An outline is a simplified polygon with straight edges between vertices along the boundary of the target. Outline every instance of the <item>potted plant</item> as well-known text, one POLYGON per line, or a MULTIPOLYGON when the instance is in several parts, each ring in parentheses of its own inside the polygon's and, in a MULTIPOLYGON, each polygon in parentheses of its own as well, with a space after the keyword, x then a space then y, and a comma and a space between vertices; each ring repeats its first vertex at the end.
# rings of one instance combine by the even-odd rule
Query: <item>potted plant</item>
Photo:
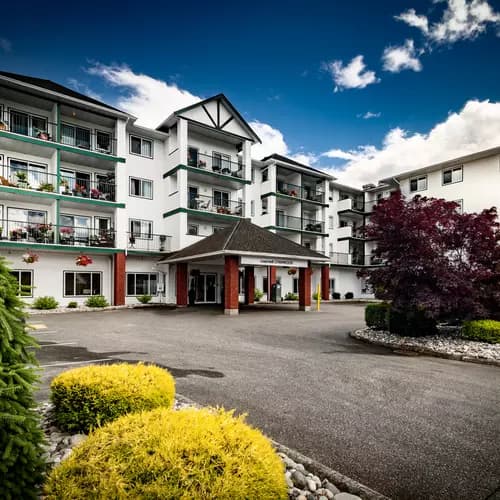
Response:
POLYGON ((37 135, 36 137, 43 140, 50 140, 50 136, 48 132, 41 130, 40 130, 37 135))
POLYGON ((199 160, 198 163, 198 167, 202 168, 206 168, 206 161, 202 160, 199 160))
POLYGON ((59 190, 60 194, 68 195, 72 195, 72 191, 70 190, 69 189, 69 185, 67 180, 66 179, 62 179, 59 183, 59 190))
POLYGON ((73 190, 73 193, 74 195, 79 197, 86 196, 87 193, 86 188, 84 185, 80 185, 76 184, 73 190))
POLYGON ((0 130, 7 130, 7 124, 2 120, 0 120, 0 130))
POLYGON ((53 184, 49 183, 41 183, 38 189, 39 191, 52 192, 54 191, 54 187, 53 184))
POLYGON ((17 187, 26 189, 30 187, 28 181, 27 175, 25 172, 21 171, 17 171, 15 175, 16 175, 17 181, 17 187))
POLYGON ((69 227, 62 227, 60 230, 60 242, 61 244, 65 244, 69 243, 72 237, 74 232, 73 228, 69 227))
POLYGON ((25 230, 21 228, 17 228, 10 231, 10 240, 13 241, 21 240, 27 236, 27 234, 25 230))
POLYGON ((28 253, 23 254, 22 259, 25 263, 30 264, 37 262, 39 260, 39 256, 35 253, 31 251, 26 252, 28 253))
POLYGON ((100 199, 102 195, 102 194, 100 190, 96 188, 92 188, 90 192, 91 196, 91 198, 96 199, 100 199))

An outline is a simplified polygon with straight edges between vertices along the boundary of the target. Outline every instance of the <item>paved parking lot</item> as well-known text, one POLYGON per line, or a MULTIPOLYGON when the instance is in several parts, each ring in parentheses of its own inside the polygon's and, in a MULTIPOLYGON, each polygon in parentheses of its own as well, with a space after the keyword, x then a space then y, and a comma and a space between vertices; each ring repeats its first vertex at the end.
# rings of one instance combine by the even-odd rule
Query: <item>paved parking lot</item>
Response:
POLYGON ((176 378, 178 392, 203 404, 220 405, 248 413, 249 421, 280 442, 316 459, 388 496, 400 499, 478 499, 497 498, 500 479, 500 368, 427 357, 405 356, 353 340, 346 333, 362 325, 363 309, 360 305, 323 305, 320 313, 303 313, 292 310, 272 310, 266 306, 244 312, 238 317, 226 317, 213 309, 177 310, 150 309, 32 316, 30 322, 48 327, 34 332, 43 346, 37 354, 44 371, 39 399, 47 398, 47 384, 61 370, 99 360, 143 360, 157 363, 170 369, 176 378))

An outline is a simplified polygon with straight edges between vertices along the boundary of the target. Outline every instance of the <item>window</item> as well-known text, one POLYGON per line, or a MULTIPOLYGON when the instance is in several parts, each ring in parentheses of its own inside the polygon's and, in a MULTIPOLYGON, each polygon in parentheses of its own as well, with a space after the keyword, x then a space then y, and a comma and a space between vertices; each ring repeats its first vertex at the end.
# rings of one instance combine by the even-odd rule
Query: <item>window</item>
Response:
POLYGON ((329 216, 328 219, 329 225, 329 229, 334 229, 334 220, 333 216, 329 216))
POLYGON ((213 202, 215 206, 222 207, 229 207, 229 193, 227 192, 214 190, 213 193, 213 202))
POLYGON ((294 294, 298 294, 299 293, 298 289, 299 290, 298 284, 299 280, 298 278, 293 278, 293 292, 294 294))
POLYGON ((251 207, 251 217, 254 217, 255 215, 255 204, 254 200, 251 200, 250 209, 251 207))
POLYGON ((61 143, 64 144, 78 147, 84 149, 91 149, 91 130, 86 128, 76 126, 63 123, 61 126, 61 143))
POLYGON ((267 168, 262 171, 262 182, 266 182, 268 179, 268 170, 267 168))
POLYGON ((134 237, 146 239, 152 239, 153 229, 153 221, 143 220, 129 219, 129 224, 130 232, 134 237))
POLYGON ((148 295, 157 295, 158 273, 127 273, 127 296, 148 295))
POLYGON ((427 188, 427 177, 426 175, 424 176, 418 177, 411 179, 410 180, 410 192, 414 192, 426 190, 427 188))
POLYGON ((230 159, 231 159, 230 155, 225 154, 214 151, 212 155, 212 169, 217 172, 230 173, 230 159))
POLYGON ((329 281, 330 294, 333 294, 335 290, 335 280, 334 278, 330 278, 329 281))
POLYGON ((212 229, 213 229, 213 233, 215 233, 225 229, 225 227, 223 226, 213 226, 212 229))
POLYGON ((107 153, 111 153, 111 134, 106 132, 100 131, 96 131, 96 149, 101 152, 107 153))
POLYGON ((29 271, 23 270, 12 270, 11 275, 15 277, 18 282, 19 286, 18 292, 18 296, 25 297, 33 297, 33 271, 27 270, 29 271))
POLYGON ((129 192, 131 196, 141 197, 148 199, 153 199, 153 181, 144 179, 130 177, 130 185, 129 192))
POLYGON ((332 257, 334 252, 333 249, 333 243, 329 243, 329 256, 332 257))
POLYGON ((196 224, 188 224, 188 235, 193 235, 197 236, 199 232, 199 226, 196 224))
POLYGON ((455 167, 443 170, 442 175, 442 181, 443 185, 446 185, 459 182, 462 182, 463 178, 463 166, 458 166, 460 167, 455 167))
POLYGON ((10 171, 9 181, 15 184, 19 183, 18 173, 22 173, 26 174, 28 186, 36 189, 42 184, 47 183, 47 166, 42 164, 38 164, 26 161, 13 159, 9 159, 10 171))
POLYGON ((47 119, 43 117, 35 116, 12 110, 10 113, 10 131, 16 133, 37 137, 42 133, 47 133, 47 119))
POLYGON ((147 139, 140 137, 130 135, 130 153, 133 154, 149 158, 153 158, 153 140, 147 139))
POLYGON ((79 296, 102 295, 102 272, 76 272, 64 271, 64 296, 79 296))
POLYGON ((9 207, 7 209, 7 220, 3 223, 7 222, 7 233, 11 238, 13 232, 20 233, 21 237, 25 237, 30 227, 39 224, 45 224, 46 222, 47 212, 43 211, 9 207))
POLYGON ((198 167, 198 160, 199 152, 197 148, 192 147, 188 147, 188 166, 198 167))

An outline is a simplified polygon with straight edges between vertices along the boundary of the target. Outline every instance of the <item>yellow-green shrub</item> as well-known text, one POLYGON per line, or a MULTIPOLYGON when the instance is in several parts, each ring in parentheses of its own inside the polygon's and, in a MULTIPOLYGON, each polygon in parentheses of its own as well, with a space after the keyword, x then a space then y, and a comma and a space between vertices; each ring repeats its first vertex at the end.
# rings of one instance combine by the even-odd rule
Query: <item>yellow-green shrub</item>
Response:
POLYGON ((262 433, 246 424, 243 417, 234 417, 232 412, 189 409, 178 411, 157 409, 152 411, 133 414, 123 417, 95 431, 83 443, 76 447, 71 455, 52 471, 45 486, 46 500, 115 499, 135 499, 236 500, 243 499, 276 500, 287 499, 287 489, 282 462, 262 433))
POLYGON ((172 407, 175 395, 175 382, 170 373, 159 367, 151 365, 120 363, 118 364, 89 366, 70 370, 62 373, 54 378, 51 384, 51 399, 54 406, 54 417, 57 424, 62 430, 87 432, 96 427, 102 425, 128 413, 153 409, 159 407, 172 407))
POLYGON ((465 322, 462 329, 462 336, 468 339, 493 343, 500 343, 500 321, 490 320, 477 320, 465 322))

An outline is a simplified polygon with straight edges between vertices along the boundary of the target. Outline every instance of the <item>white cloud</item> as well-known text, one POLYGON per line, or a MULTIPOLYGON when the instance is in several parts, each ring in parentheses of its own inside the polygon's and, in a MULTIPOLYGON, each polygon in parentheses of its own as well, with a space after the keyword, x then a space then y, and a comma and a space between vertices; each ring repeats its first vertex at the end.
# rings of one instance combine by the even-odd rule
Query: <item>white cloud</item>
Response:
POLYGON ((88 96, 89 97, 98 100, 102 100, 102 96, 91 89, 85 84, 81 83, 77 79, 73 78, 69 78, 68 80, 68 84, 76 91, 88 96))
POLYGON ((377 83, 380 81, 376 76, 375 71, 367 70, 362 55, 358 55, 351 60, 348 64, 344 66, 343 61, 338 60, 324 64, 323 66, 331 75, 334 81, 335 85, 334 91, 336 92, 352 88, 364 88, 371 84, 377 83))
POLYGON ((0 51, 7 53, 11 52, 12 48, 12 44, 11 41, 5 38, 0 37, 0 51))
POLYGON ((257 159, 261 159, 274 153, 286 155, 290 152, 287 144, 281 131, 268 124, 257 121, 253 121, 248 123, 260 138, 263 144, 255 144, 252 148, 252 156, 257 159))
POLYGON ((363 114, 359 114, 355 115, 359 118, 362 118, 366 120, 374 118, 378 118, 381 116, 381 112, 375 112, 367 111, 367 112, 363 114))
POLYGON ((354 185, 360 185, 387 177, 406 171, 493 147, 499 146, 500 130, 500 102, 469 100, 459 112, 450 113, 446 119, 436 125, 426 133, 412 133, 399 128, 392 129, 387 134, 380 149, 373 146, 363 146, 353 150, 346 151, 334 149, 322 154, 327 157, 344 159, 348 162, 339 170, 332 172, 342 182, 354 185))
POLYGON ((306 165, 311 166, 317 163, 319 159, 318 155, 317 155, 313 153, 308 153, 303 152, 299 153, 293 154, 290 157, 298 162, 306 165))
POLYGON ((396 73, 406 69, 410 69, 417 72, 422 70, 422 65, 418 57, 415 49, 413 40, 407 39, 403 45, 397 46, 390 46, 385 48, 382 57, 384 71, 396 73))
POLYGON ((500 26, 500 13, 495 11, 490 5, 487 0, 447 0, 447 6, 440 20, 431 24, 426 16, 422 15, 417 15, 414 9, 410 9, 395 17, 400 20, 420 30, 426 39, 430 42, 434 42, 438 44, 449 43, 453 43, 459 40, 467 40, 473 39, 485 32, 489 24, 500 26))

